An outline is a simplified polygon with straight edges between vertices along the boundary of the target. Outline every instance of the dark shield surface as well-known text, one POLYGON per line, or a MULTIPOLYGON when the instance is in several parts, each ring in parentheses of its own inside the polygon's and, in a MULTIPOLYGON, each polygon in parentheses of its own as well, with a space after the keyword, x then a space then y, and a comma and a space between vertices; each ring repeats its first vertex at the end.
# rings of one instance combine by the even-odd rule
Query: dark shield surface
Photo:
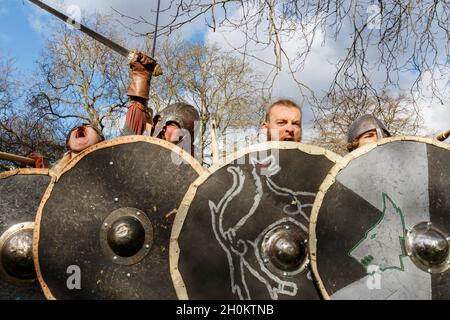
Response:
POLYGON ((309 217, 316 193, 325 176, 339 157, 321 148, 290 142, 269 142, 245 149, 228 158, 224 164, 210 169, 211 173, 201 176, 191 187, 183 201, 173 229, 171 247, 171 271, 178 297, 184 299, 320 299, 319 294, 311 278, 307 248, 309 217))
POLYGON ((128 136, 104 142, 92 147, 68 164, 50 192, 38 215, 39 221, 36 248, 38 252, 38 275, 47 298, 54 299, 176 299, 169 271, 169 238, 172 225, 179 204, 190 184, 204 170, 192 157, 174 145, 158 139, 139 136, 128 136))
POLYGON ((311 222, 310 240, 313 271, 319 282, 319 286, 325 298, 338 299, 450 299, 450 199, 450 149, 448 145, 429 139, 410 137, 395 137, 381 140, 374 144, 363 147, 348 155, 333 168, 321 188, 321 193, 314 205, 311 222))
POLYGON ((34 222, 41 199, 52 179, 47 170, 35 169, 20 169, 13 172, 5 172, 0 175, 0 299, 17 300, 36 300, 45 298, 37 280, 32 257, 32 235, 34 222))

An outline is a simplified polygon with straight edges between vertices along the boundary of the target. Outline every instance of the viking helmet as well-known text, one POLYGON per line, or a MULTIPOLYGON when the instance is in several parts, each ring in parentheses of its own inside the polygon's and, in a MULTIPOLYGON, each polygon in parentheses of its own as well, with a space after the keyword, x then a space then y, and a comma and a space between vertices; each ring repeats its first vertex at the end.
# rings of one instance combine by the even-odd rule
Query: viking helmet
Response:
MULTIPOLYGON (((197 110, 192 106, 188 104, 184 103, 175 103, 170 105, 160 112, 153 118, 153 122, 156 123, 155 129, 153 133, 153 137, 161 137, 163 130, 169 122, 174 122, 179 125, 181 129, 184 129, 188 131, 191 137, 192 141, 194 140, 194 134, 195 122, 200 120, 199 114, 197 110)), ((183 138, 179 139, 182 140, 183 138)))
POLYGON ((361 116, 354 121, 351 125, 348 132, 347 139, 347 143, 352 143, 354 139, 356 139, 366 132, 372 130, 376 130, 378 138, 389 137, 391 135, 383 123, 378 119, 375 116, 366 114, 361 116))

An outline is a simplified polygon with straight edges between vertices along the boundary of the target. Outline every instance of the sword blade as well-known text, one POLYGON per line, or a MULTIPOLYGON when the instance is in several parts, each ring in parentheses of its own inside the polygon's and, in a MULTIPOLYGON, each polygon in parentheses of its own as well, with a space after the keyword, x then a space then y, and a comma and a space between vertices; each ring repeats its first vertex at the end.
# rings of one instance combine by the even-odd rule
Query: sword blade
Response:
POLYGON ((67 23, 69 21, 73 21, 79 26, 79 30, 94 39, 100 42, 109 48, 123 56, 127 58, 131 50, 129 50, 107 38, 87 27, 64 14, 38 0, 28 0, 42 9, 53 15, 63 21, 67 23))

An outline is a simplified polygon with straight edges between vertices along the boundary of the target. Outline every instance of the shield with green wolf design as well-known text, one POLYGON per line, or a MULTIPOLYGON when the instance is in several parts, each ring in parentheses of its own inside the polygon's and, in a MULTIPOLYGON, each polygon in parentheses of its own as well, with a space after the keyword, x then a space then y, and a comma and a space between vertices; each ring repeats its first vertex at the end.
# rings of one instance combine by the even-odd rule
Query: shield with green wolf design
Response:
POLYGON ((345 157, 332 169, 322 185, 313 207, 310 226, 310 248, 312 268, 322 294, 329 299, 450 299, 450 257, 449 253, 450 233, 450 146, 435 140, 412 137, 396 137, 384 139, 356 150, 345 157))

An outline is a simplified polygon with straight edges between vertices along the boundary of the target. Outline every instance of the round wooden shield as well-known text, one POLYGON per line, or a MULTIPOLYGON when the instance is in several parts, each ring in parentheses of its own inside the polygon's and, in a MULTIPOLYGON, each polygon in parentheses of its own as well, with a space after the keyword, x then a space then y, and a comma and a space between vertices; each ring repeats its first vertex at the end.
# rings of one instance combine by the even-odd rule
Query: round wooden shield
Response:
POLYGON ((223 163, 210 168, 210 172, 199 177, 191 186, 182 202, 172 230, 170 249, 171 273, 179 299, 320 299, 319 294, 311 278, 307 248, 309 218, 314 199, 320 185, 330 169, 340 157, 325 149, 293 142, 266 142, 240 151, 227 158, 223 163))
POLYGON ((171 227, 180 202, 189 186, 204 170, 196 160, 177 146, 159 139, 141 136, 126 136, 103 142, 86 149, 69 162, 57 177, 57 181, 46 193, 37 215, 34 239, 35 262, 38 277, 47 299, 176 299, 169 271, 169 239, 171 227))
POLYGON ((19 169, 0 173, 0 180, 0 299, 9 300, 32 300, 45 299, 37 279, 33 261, 32 245, 34 224, 37 210, 47 187, 51 184, 52 177, 47 169, 19 169))
POLYGON ((450 146, 435 140, 413 137, 396 137, 384 139, 356 150, 345 157, 333 168, 320 189, 313 207, 310 228, 310 248, 313 271, 324 297, 334 299, 450 299, 450 146))

